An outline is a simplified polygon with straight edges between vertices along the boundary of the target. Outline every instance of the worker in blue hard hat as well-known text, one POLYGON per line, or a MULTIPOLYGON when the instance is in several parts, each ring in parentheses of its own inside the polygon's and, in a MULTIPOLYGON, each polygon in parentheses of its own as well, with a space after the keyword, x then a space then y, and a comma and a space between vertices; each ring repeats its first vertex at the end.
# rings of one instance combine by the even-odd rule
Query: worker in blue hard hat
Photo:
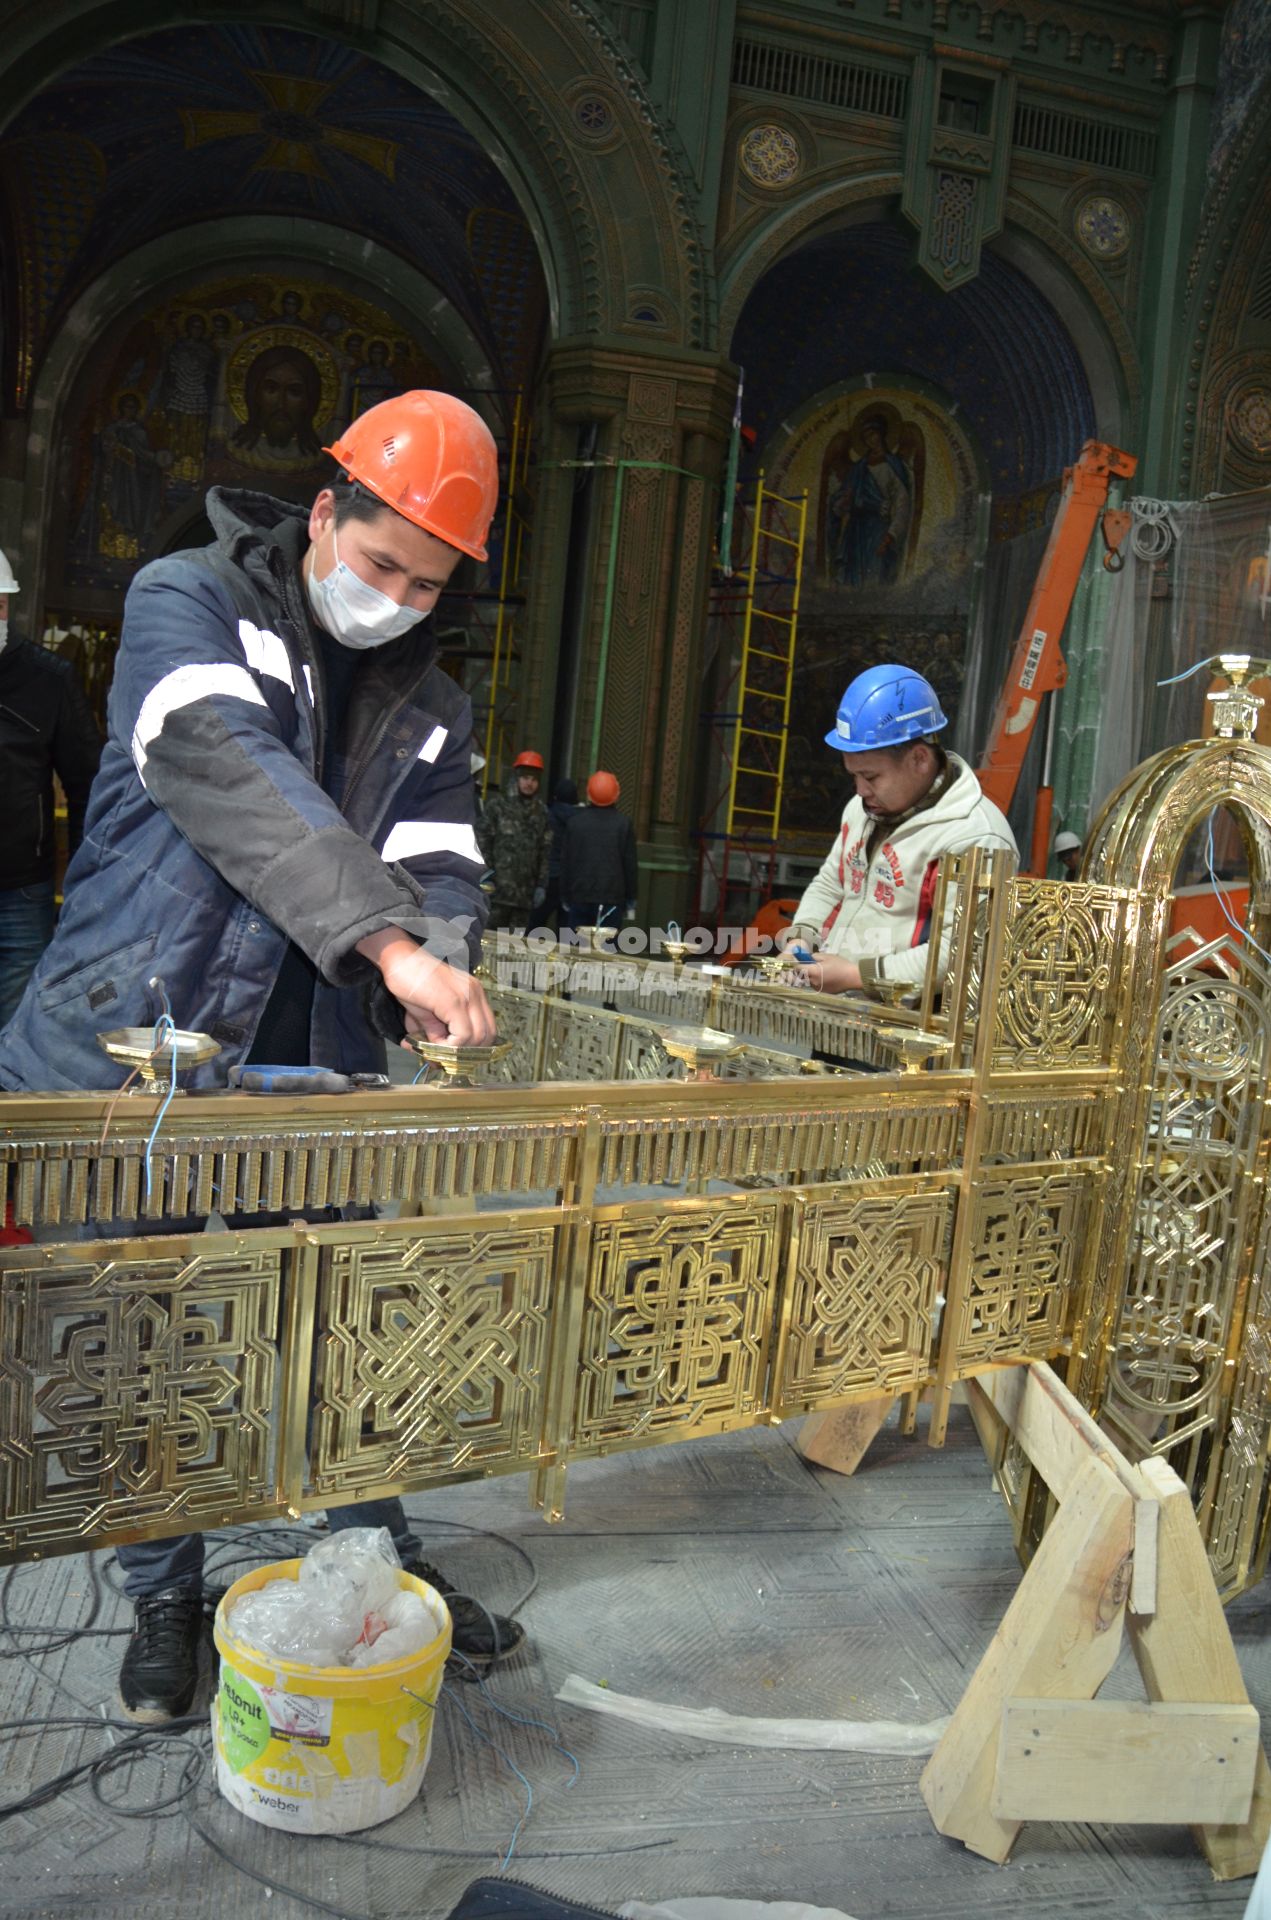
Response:
POLYGON ((806 962, 809 985, 830 992, 867 989, 883 981, 920 985, 926 972, 928 939, 940 857, 976 846, 1019 854, 1009 824, 1000 810, 984 796, 974 772, 957 756, 942 748, 935 737, 948 723, 934 688, 918 672, 898 664, 882 664, 858 674, 845 691, 827 744, 838 750, 856 785, 829 855, 799 902, 787 949, 806 962))

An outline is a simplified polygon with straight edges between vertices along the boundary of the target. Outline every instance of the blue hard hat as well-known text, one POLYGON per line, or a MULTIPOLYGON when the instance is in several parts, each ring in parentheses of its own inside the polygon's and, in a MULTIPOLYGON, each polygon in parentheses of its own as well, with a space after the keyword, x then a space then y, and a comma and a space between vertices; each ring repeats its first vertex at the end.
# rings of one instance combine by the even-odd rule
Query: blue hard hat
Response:
POLYGON ((896 664, 879 664, 859 674, 847 688, 839 705, 835 729, 825 736, 826 744, 845 752, 861 752, 896 746, 927 736, 949 724, 935 692, 925 678, 912 669, 896 664))

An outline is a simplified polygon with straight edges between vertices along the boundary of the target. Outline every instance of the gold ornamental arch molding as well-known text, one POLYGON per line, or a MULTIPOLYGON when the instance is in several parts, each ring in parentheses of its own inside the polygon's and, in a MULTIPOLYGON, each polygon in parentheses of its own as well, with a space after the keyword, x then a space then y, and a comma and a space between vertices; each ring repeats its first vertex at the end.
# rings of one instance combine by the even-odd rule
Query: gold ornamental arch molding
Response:
POLYGON ((910 1429, 925 1392, 938 1445, 958 1380, 1023 1361, 1052 1360, 1131 1453, 1165 1455, 1188 1479, 1221 1591, 1239 1593, 1264 1569, 1271 1349, 1268 1078, 1271 1073, 1271 985, 1265 960, 1244 937, 1181 941, 1170 932, 1172 863, 1204 809, 1220 800, 1246 821, 1259 922, 1266 890, 1271 754, 1241 741, 1185 745, 1138 771, 1108 808, 1080 882, 1017 877, 1001 857, 973 852, 945 864, 934 912, 931 970, 915 1005, 821 996, 762 976, 703 970, 678 947, 654 956, 488 941, 485 961, 505 1054, 470 1081, 274 1099, 215 1090, 216 1065, 196 1069, 157 1123, 159 1092, 33 1094, 0 1098, 0 1200, 32 1241, 0 1247, 0 1559, 12 1560, 290 1513, 483 1475, 527 1472, 534 1502, 558 1516, 570 1464, 620 1450, 705 1437, 886 1394, 903 1396, 910 1429))

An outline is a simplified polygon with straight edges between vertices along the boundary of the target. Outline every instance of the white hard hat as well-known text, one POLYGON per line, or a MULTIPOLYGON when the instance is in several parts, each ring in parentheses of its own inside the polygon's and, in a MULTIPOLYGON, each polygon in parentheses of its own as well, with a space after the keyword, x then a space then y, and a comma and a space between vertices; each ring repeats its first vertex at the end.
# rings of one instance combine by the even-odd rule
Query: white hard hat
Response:
POLYGON ((1054 851, 1057 856, 1069 851, 1080 850, 1082 843, 1080 837, 1071 831, 1065 830, 1056 835, 1054 843, 1054 851))
POLYGON ((0 550, 0 594, 10 595, 19 593, 20 589, 8 560, 4 553, 0 550))

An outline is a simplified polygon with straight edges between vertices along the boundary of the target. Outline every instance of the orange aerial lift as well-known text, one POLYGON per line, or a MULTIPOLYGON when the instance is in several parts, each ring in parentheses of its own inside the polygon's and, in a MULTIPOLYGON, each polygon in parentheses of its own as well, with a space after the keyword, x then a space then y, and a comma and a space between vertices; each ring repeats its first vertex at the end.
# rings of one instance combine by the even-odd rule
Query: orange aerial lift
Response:
MULTIPOLYGON (((984 793, 1005 813, 1010 807, 1043 701, 1066 684, 1067 670, 1059 644, 1096 525, 1100 525, 1105 548, 1102 565, 1115 572, 1125 563, 1119 550, 1131 525, 1130 512, 1106 507, 1111 481, 1133 477, 1137 458, 1109 445, 1091 440, 1085 442, 1074 465, 1065 471, 1063 490, 1005 684, 994 711, 986 751, 977 775, 984 793)), ((1055 711, 1053 698, 1048 709, 1042 777, 1037 796, 1031 848, 1031 871, 1045 874, 1053 805, 1052 766, 1055 711)))

